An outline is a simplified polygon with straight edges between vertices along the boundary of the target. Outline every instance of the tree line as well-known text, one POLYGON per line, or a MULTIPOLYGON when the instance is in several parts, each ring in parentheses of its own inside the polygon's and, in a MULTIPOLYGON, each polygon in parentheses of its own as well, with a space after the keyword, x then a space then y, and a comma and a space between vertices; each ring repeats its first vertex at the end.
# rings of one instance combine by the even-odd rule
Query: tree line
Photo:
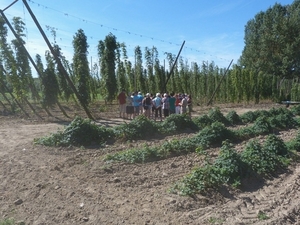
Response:
MULTIPOLYGON (((245 46, 239 61, 230 68, 227 73, 225 68, 220 68, 213 62, 190 62, 180 57, 175 66, 173 72, 169 74, 175 61, 176 55, 165 52, 165 60, 162 62, 156 47, 147 47, 143 49, 137 45, 134 50, 134 62, 129 60, 125 42, 117 42, 117 37, 110 32, 104 39, 99 41, 97 46, 99 61, 89 68, 88 55, 89 46, 85 32, 81 28, 74 34, 72 42, 74 53, 71 63, 66 59, 56 41, 56 32, 48 27, 53 37, 53 47, 77 90, 81 101, 88 105, 92 102, 104 99, 109 102, 114 101, 120 89, 154 93, 163 91, 167 80, 166 90, 175 92, 192 94, 195 103, 201 105, 207 103, 216 89, 213 102, 230 103, 238 102, 257 103, 266 99, 275 101, 288 100, 299 101, 299 76, 300 54, 298 50, 300 46, 300 0, 296 0, 291 5, 283 6, 277 3, 264 12, 259 12, 245 27, 245 46)), ((69 84, 61 73, 55 60, 50 51, 46 51, 44 56, 36 55, 35 61, 38 72, 38 79, 33 79, 32 70, 25 47, 25 24, 19 16, 12 19, 13 28, 19 37, 8 42, 8 28, 4 19, 0 16, 0 84, 2 97, 0 103, 5 106, 4 102, 17 101, 21 105, 29 100, 40 102, 45 110, 49 110, 53 105, 58 104, 62 101, 77 101, 69 84)))

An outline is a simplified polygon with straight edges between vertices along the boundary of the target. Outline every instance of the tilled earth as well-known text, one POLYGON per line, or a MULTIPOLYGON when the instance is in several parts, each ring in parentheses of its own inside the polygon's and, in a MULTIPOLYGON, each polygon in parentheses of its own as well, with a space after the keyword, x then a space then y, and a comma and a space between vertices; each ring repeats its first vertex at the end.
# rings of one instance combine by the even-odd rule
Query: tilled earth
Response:
MULTIPOLYGON (((288 170, 269 180, 247 180, 240 191, 224 187, 220 192, 212 192, 204 196, 199 195, 193 198, 171 194, 168 190, 173 184, 191 171, 191 169, 202 164, 203 160, 195 154, 190 154, 142 164, 106 163, 101 159, 107 153, 145 144, 145 141, 119 143, 103 148, 51 148, 33 144, 34 138, 42 137, 63 129, 69 121, 53 119, 48 117, 44 120, 36 119, 24 119, 10 115, 1 115, 0 121, 0 221, 12 217, 17 224, 49 225, 54 224, 171 224, 289 224, 300 224, 300 165, 295 163, 288 170), (266 216, 264 220, 257 218, 260 213, 266 216)), ((273 105, 255 106, 233 106, 221 108, 224 113, 234 110, 239 114, 249 110, 254 110, 273 107, 273 105)), ((115 114, 107 112, 99 116, 99 122, 108 125, 118 124, 124 122, 115 114)), ((280 137, 284 140, 289 140, 297 134, 298 130, 280 131, 280 137)), ((160 144, 164 139, 146 140, 149 145, 160 144)), ((219 149, 209 149, 211 156, 217 155, 219 149)), ((181 138, 190 134, 182 134, 168 138, 181 138)), ((205 109, 195 109, 196 113, 203 113, 205 109)), ((244 147, 242 142, 238 147, 244 147)))

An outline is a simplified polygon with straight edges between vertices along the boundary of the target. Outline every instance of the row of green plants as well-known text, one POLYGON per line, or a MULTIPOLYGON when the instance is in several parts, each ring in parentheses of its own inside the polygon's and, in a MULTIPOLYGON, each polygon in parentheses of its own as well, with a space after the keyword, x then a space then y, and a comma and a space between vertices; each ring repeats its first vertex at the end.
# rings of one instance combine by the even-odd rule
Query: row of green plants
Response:
POLYGON ((187 115, 173 115, 164 120, 162 123, 156 123, 142 115, 137 117, 129 123, 125 123, 112 128, 98 125, 89 119, 84 119, 80 117, 76 117, 63 131, 59 131, 48 136, 40 138, 37 138, 33 141, 37 144, 40 144, 48 146, 67 146, 71 145, 78 146, 101 145, 102 144, 113 143, 118 140, 121 141, 126 141, 158 137, 162 135, 168 135, 178 133, 187 128, 194 129, 199 129, 187 115))
MULTIPOLYGON (((243 119, 248 118, 248 122, 254 122, 249 126, 234 130, 227 129, 224 124, 218 121, 206 126, 193 137, 180 140, 176 139, 168 141, 158 146, 145 146, 142 148, 135 148, 112 154, 107 154, 104 159, 106 162, 119 161, 124 161, 130 163, 142 163, 162 159, 176 155, 186 154, 190 152, 196 152, 200 155, 205 155, 204 165, 195 169, 180 181, 173 185, 169 190, 173 193, 178 193, 184 195, 193 195, 199 193, 204 193, 210 189, 217 189, 222 185, 226 184, 235 187, 239 187, 244 178, 261 176, 266 177, 271 176, 276 170, 287 167, 295 154, 294 151, 300 151, 300 132, 295 139, 285 143, 273 133, 278 130, 285 129, 289 129, 298 126, 298 122, 290 111, 282 108, 283 109, 272 109, 269 111, 258 111, 244 115, 243 119), (239 153, 233 148, 233 143, 263 134, 268 135, 263 145, 257 139, 251 140, 246 144, 244 149, 239 153), (209 157, 206 150, 211 146, 222 145, 220 153, 215 160, 209 157)), ((209 112, 219 116, 213 118, 218 120, 229 121, 224 119, 218 110, 209 112)), ((206 122, 213 117, 211 113, 209 116, 205 116, 206 122)), ((235 117, 241 122, 241 118, 235 117)))
POLYGON ((188 175, 172 187, 171 191, 186 195, 192 195, 196 193, 203 192, 210 188, 216 188, 224 184, 230 184, 236 187, 240 185, 242 179, 248 176, 267 176, 279 168, 285 168, 290 161, 291 151, 300 151, 300 134, 293 140, 285 143, 273 133, 279 130, 293 128, 299 125, 296 115, 298 110, 289 110, 285 108, 273 108, 269 111, 263 110, 252 111, 239 116, 233 111, 224 116, 217 107, 210 110, 208 114, 191 119, 191 118, 185 115, 173 115, 168 118, 162 123, 155 123, 142 116, 137 118, 130 123, 121 125, 114 128, 99 127, 89 120, 77 118, 63 131, 44 138, 36 140, 36 143, 51 145, 60 145, 101 143, 105 143, 108 139, 115 140, 117 136, 121 140, 129 140, 134 137, 137 138, 152 138, 156 133, 163 134, 170 134, 173 132, 181 132, 187 128, 192 128, 197 132, 191 137, 177 139, 167 140, 159 145, 150 146, 146 144, 142 147, 138 148, 133 148, 112 154, 107 154, 103 159, 108 162, 121 161, 129 163, 143 163, 163 159, 177 155, 187 154, 190 152, 196 152, 201 155, 205 154, 205 165, 195 169, 188 175), (263 146, 255 139, 248 142, 242 153, 238 153, 233 149, 233 144, 259 135, 268 135, 266 142, 263 146), (220 154, 214 161, 208 157, 206 150, 214 146, 222 146, 220 154), (249 122, 249 124, 238 129, 231 129, 232 124, 244 124, 249 122))
POLYGON ((264 177, 266 178, 271 176, 280 169, 285 169, 290 163, 295 150, 300 150, 300 149, 294 147, 299 147, 300 141, 300 132, 296 138, 286 143, 280 138, 273 134, 268 135, 263 145, 257 139, 253 139, 248 142, 240 153, 235 150, 233 145, 227 140, 223 142, 220 152, 217 158, 214 160, 209 157, 206 151, 203 151, 201 148, 196 151, 200 154, 205 155, 205 162, 203 166, 195 168, 181 180, 175 183, 170 189, 171 193, 176 193, 184 195, 194 195, 198 193, 202 194, 212 189, 217 190, 223 185, 230 185, 236 188, 240 187, 243 179, 251 177, 264 177))
POLYGON ((234 111, 229 112, 225 117, 221 112, 219 108, 213 108, 206 114, 192 119, 186 115, 180 115, 174 114, 165 119, 162 123, 157 123, 142 116, 137 117, 129 123, 125 123, 111 128, 103 126, 99 126, 89 119, 84 119, 80 117, 76 117, 63 131, 59 131, 48 136, 35 139, 35 143, 50 146, 81 146, 98 145, 110 143, 114 143, 116 140, 123 141, 161 137, 167 135, 171 135, 182 132, 188 129, 195 132, 201 132, 199 135, 204 137, 201 142, 205 141, 209 143, 208 136, 210 135, 212 140, 216 141, 216 134, 222 135, 233 136, 238 140, 253 137, 259 134, 268 133, 273 129, 283 129, 297 126, 298 123, 291 111, 285 108, 274 108, 268 111, 264 110, 258 110, 254 112, 246 112, 240 116, 234 111), (252 123, 254 124, 234 132, 234 133, 224 127, 240 124, 245 124, 252 123))
POLYGON ((224 140, 229 140, 233 143, 237 143, 261 135, 266 135, 274 132, 280 129, 295 127, 299 123, 291 116, 284 125, 284 121, 280 121, 276 116, 268 117, 260 116, 254 123, 249 126, 243 127, 239 129, 230 129, 220 122, 214 122, 210 125, 208 125, 201 130, 192 137, 168 140, 157 146, 146 146, 142 148, 133 148, 112 154, 107 154, 104 160, 111 161, 124 161, 130 163, 143 163, 154 160, 164 159, 171 156, 186 154, 190 152, 194 152, 199 148, 204 150, 213 147, 217 147, 221 145, 224 140), (280 128, 275 126, 280 123, 280 128))

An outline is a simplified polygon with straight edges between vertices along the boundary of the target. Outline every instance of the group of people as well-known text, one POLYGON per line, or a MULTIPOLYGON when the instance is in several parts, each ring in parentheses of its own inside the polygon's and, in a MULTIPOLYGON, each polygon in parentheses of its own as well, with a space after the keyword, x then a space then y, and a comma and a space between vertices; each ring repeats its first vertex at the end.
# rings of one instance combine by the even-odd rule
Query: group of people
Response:
POLYGON ((165 118, 172 114, 183 114, 187 113, 191 117, 192 107, 192 100, 191 95, 185 94, 166 93, 162 94, 157 92, 155 96, 149 93, 143 96, 141 92, 134 92, 127 95, 126 94, 125 90, 121 90, 123 91, 118 95, 118 99, 120 110, 120 117, 130 119, 134 118, 139 115, 143 114, 150 119, 152 117, 155 121, 159 118, 161 122, 163 118, 165 118))

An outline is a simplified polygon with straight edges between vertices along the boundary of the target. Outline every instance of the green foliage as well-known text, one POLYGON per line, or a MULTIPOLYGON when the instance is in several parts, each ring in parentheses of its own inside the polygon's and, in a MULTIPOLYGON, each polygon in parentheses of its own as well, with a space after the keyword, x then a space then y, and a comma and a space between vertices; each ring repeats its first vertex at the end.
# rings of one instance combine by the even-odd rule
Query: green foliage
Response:
POLYGON ((181 131, 187 129, 198 130, 198 128, 197 126, 191 118, 186 114, 172 114, 166 118, 165 119, 161 125, 162 129, 167 128, 170 124, 173 126, 175 126, 175 131, 181 131))
POLYGON ((178 192, 183 195, 193 195, 197 193, 202 193, 206 191, 210 188, 218 188, 224 184, 230 184, 236 187, 241 183, 241 179, 253 175, 267 176, 274 172, 276 169, 288 166, 289 160, 284 156, 287 156, 287 147, 281 139, 272 134, 268 136, 266 141, 263 146, 256 140, 252 140, 247 143, 242 153, 237 153, 228 141, 223 142, 220 153, 212 164, 211 161, 201 147, 198 151, 206 156, 205 161, 206 162, 204 166, 196 168, 192 171, 180 181, 174 184, 174 185, 171 189, 172 192, 178 192))
POLYGON ((73 41, 74 54, 73 61, 73 66, 74 74, 76 79, 75 86, 77 86, 77 90, 79 95, 79 99, 81 103, 84 103, 84 105, 88 105, 90 101, 90 97, 91 93, 89 82, 90 76, 89 64, 87 58, 87 51, 88 49, 87 38, 82 29, 79 29, 75 35, 73 41))
POLYGON ((241 119, 243 123, 251 123, 255 121, 257 117, 253 111, 250 111, 246 112, 240 116, 240 120, 241 119))
POLYGON ((179 182, 177 182, 172 188, 173 193, 177 190, 180 194, 185 195, 193 195, 197 193, 202 193, 206 191, 210 188, 218 188, 222 185, 226 183, 238 183, 240 171, 240 157, 228 142, 224 142, 224 144, 218 157, 212 165, 207 158, 204 167, 196 168, 179 182))
POLYGON ((64 131, 60 131, 47 137, 40 138, 33 141, 37 144, 40 144, 48 146, 67 146, 71 145, 78 146, 87 146, 93 144, 102 144, 108 141, 114 140, 114 133, 112 129, 103 126, 99 126, 94 123, 89 119, 83 119, 77 116, 65 129, 64 131))
POLYGON ((293 139, 287 142, 286 144, 289 151, 295 151, 300 152, 300 132, 298 132, 297 136, 293 139))
POLYGON ((221 176, 223 180, 224 183, 239 183, 240 176, 241 172, 241 164, 242 164, 240 156, 235 150, 231 144, 227 141, 224 141, 219 154, 216 160, 215 159, 214 166, 216 167, 217 171, 221 176))
POLYGON ((158 127, 155 122, 154 122, 143 115, 140 115, 134 119, 129 123, 125 123, 115 127, 115 132, 117 137, 124 140, 133 140, 142 139, 151 136, 156 133, 158 133, 158 127))
POLYGON ((217 108, 210 109, 208 113, 209 118, 214 122, 218 122, 222 123, 226 125, 230 124, 229 122, 223 114, 221 113, 220 108, 216 107, 217 108))
POLYGON ((207 148, 213 145, 220 145, 222 142, 223 141, 227 139, 231 139, 229 140, 235 139, 235 136, 233 132, 225 127, 224 124, 223 124, 219 122, 215 122, 208 126, 203 129, 194 137, 194 141, 198 143, 198 145, 203 147, 206 148, 207 148))
POLYGON ((15 224, 15 220, 13 219, 5 219, 0 221, 0 225, 14 225, 15 224))
POLYGON ((122 161, 130 163, 137 163, 148 162, 154 160, 154 159, 159 160, 163 159, 170 155, 180 155, 195 151, 197 145, 191 138, 180 139, 180 140, 176 139, 167 141, 158 146, 144 146, 143 148, 133 149, 126 150, 112 154, 107 154, 104 160, 107 161, 122 161))
POLYGON ((209 189, 209 188, 213 188, 218 186, 222 183, 222 179, 220 175, 217 173, 216 169, 213 165, 209 164, 207 164, 202 167, 197 168, 193 169, 191 173, 190 173, 186 176, 179 182, 178 182, 172 187, 172 191, 175 192, 176 190, 182 195, 189 195, 189 196, 193 195, 197 193, 202 193, 209 189))
POLYGON ((116 52, 118 48, 117 39, 112 33, 110 33, 106 36, 104 41, 99 41, 98 48, 98 55, 100 59, 101 79, 102 85, 101 94, 106 97, 108 102, 112 102, 115 98, 118 90, 117 83, 116 73, 115 69, 116 65, 115 58, 116 60, 116 52))
POLYGON ((200 128, 198 129, 202 129, 207 126, 212 124, 213 122, 211 118, 206 114, 201 116, 195 117, 193 118, 193 122, 200 128))
POLYGON ((272 128, 267 118, 268 117, 262 116, 261 116, 257 118, 254 123, 252 127, 252 130, 253 128, 255 134, 258 135, 263 134, 267 134, 271 132, 272 130, 272 128))
POLYGON ((248 142, 244 150, 241 155, 242 161, 248 166, 247 173, 256 173, 260 175, 267 175, 273 172, 280 167, 286 166, 286 160, 280 155, 285 155, 287 151, 287 148, 282 141, 278 138, 270 135, 267 140, 263 147, 257 140, 252 140, 248 142))
POLYGON ((276 136, 277 135, 271 134, 269 136, 268 134, 266 141, 264 143, 264 150, 268 151, 269 152, 274 152, 276 155, 285 156, 288 154, 288 150, 286 145, 283 141, 283 140, 276 136))
POLYGON ((292 4, 284 6, 278 3, 269 8, 265 11, 262 11, 256 14, 254 18, 248 21, 245 27, 245 46, 241 58, 241 66, 254 70, 259 70, 264 74, 273 74, 279 77, 291 78, 299 74, 299 69, 293 66, 299 63, 298 52, 299 40, 298 35, 300 30, 297 25, 299 22, 299 2, 295 0, 292 4))
POLYGON ((269 219, 269 218, 265 212, 259 211, 257 216, 259 220, 265 220, 269 219))
POLYGON ((298 121, 294 119, 293 115, 292 115, 288 113, 281 113, 283 114, 276 115, 268 119, 269 122, 271 127, 279 129, 290 129, 295 127, 298 126, 298 121))
POLYGON ((293 114, 299 116, 300 114, 300 104, 298 105, 292 106, 291 109, 290 109, 293 114))
POLYGON ((115 153, 116 154, 109 154, 103 159, 106 161, 121 161, 129 163, 142 163, 157 159, 158 157, 160 158, 164 158, 168 155, 165 153, 166 152, 161 150, 161 148, 155 147, 151 147, 145 146, 144 148, 140 149, 131 149, 115 153))
POLYGON ((227 121, 229 121, 231 125, 237 125, 242 123, 242 121, 238 114, 233 110, 229 112, 228 113, 226 116, 227 121))

